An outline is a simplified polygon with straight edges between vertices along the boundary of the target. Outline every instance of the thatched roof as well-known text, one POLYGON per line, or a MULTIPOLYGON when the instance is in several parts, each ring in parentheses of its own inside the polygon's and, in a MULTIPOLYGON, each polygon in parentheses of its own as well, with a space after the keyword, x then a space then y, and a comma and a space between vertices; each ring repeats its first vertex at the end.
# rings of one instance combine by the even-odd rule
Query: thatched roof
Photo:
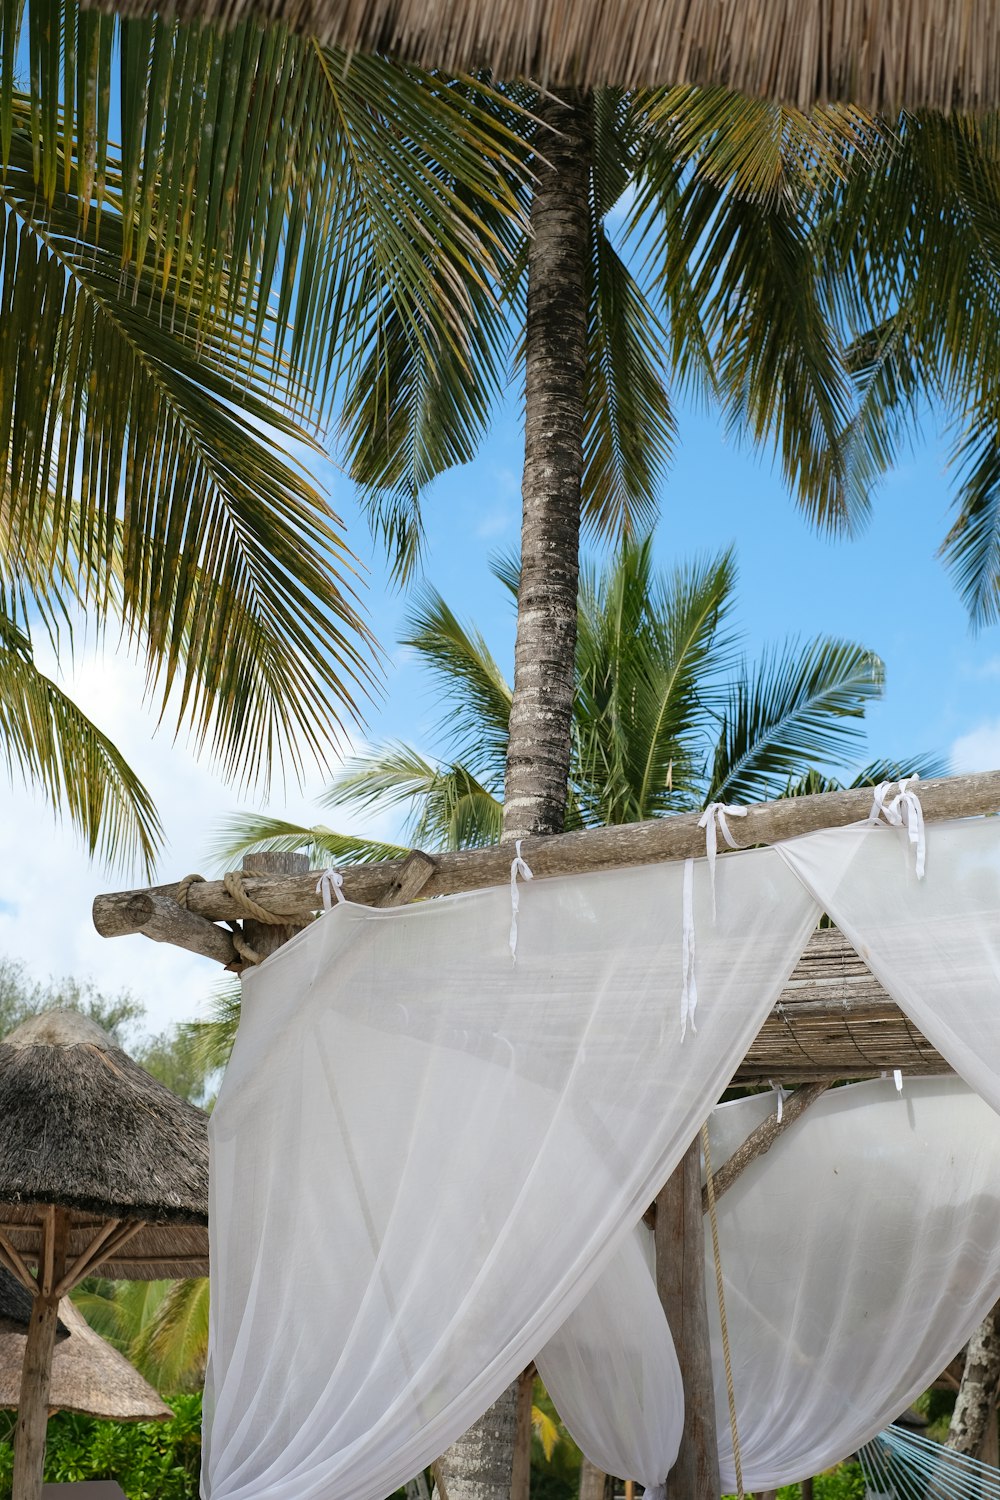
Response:
MULTIPOLYGON (((94 1331, 67 1297, 60 1302, 60 1323, 66 1336, 58 1342, 53 1356, 49 1410, 67 1410, 91 1416, 122 1421, 167 1420, 173 1415, 170 1409, 133 1366, 94 1331)), ((17 1408, 26 1337, 19 1325, 0 1318, 0 1408, 17 1408)))
POLYGON ((717 0, 427 0, 87 0, 131 15, 174 14, 193 20, 278 19, 349 51, 386 51, 428 67, 450 71, 486 67, 505 80, 526 76, 547 84, 642 86, 679 83, 715 84, 809 108, 815 101, 848 100, 867 108, 893 111, 900 106, 985 109, 1000 105, 1000 9, 995 0, 717 0))
MULTIPOLYGON (((33 1299, 27 1289, 12 1275, 0 1266, 0 1329, 6 1331, 12 1329, 26 1329, 30 1321, 33 1299)), ((57 1324, 57 1338, 64 1338, 68 1336, 68 1330, 60 1319, 57 1324)))
POLYGON ((207 1116, 143 1071, 101 1028, 75 1012, 48 1011, 26 1022, 0 1042, 0 1227, 27 1258, 34 1259, 38 1238, 38 1205, 53 1204, 73 1211, 70 1255, 78 1254, 108 1219, 147 1221, 148 1226, 122 1247, 121 1261, 99 1263, 102 1274, 141 1277, 203 1274, 207 1260, 208 1170, 207 1116))

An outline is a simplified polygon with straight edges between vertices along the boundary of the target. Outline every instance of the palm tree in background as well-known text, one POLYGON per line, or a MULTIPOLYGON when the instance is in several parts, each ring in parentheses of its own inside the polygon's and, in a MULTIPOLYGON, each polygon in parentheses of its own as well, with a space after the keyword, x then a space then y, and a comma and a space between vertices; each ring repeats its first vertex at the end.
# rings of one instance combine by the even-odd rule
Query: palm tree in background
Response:
POLYGON ((149 862, 161 834, 149 797, 113 745, 38 669, 31 634, 41 628, 64 657, 81 614, 99 636, 112 629, 145 664, 150 702, 244 784, 324 756, 378 679, 341 523, 296 456, 318 454, 338 373, 399 336, 461 369, 481 302, 489 300, 523 225, 521 164, 527 150, 510 129, 511 107, 471 81, 444 81, 373 58, 346 59, 307 40, 245 24, 228 31, 98 16, 67 0, 15 0, 0 9, 0 726, 8 759, 71 815, 94 853, 149 862))
MULTIPOLYGON (((565 795, 567 828, 620 824, 701 808, 711 801, 746 802, 840 785, 832 771, 850 761, 860 739, 865 708, 882 694, 883 670, 880 658, 858 644, 822 637, 768 648, 753 664, 743 656, 732 619, 736 596, 736 567, 731 551, 665 572, 655 569, 650 539, 625 543, 603 568, 585 567, 579 593, 571 770, 565 795)), ((354 810, 407 812, 405 844, 389 844, 252 814, 236 815, 223 826, 214 853, 228 864, 250 850, 309 849, 316 860, 346 863, 401 856, 411 848, 456 849, 496 843, 502 834, 504 774, 512 691, 479 631, 459 621, 437 590, 424 585, 415 596, 403 641, 429 670, 444 710, 438 731, 445 751, 438 759, 399 742, 384 744, 347 762, 322 799, 325 806, 354 810)), ((865 785, 906 774, 941 775, 941 761, 925 755, 902 763, 878 760, 846 784, 865 785)), ((493 567, 502 584, 516 599, 519 573, 514 561, 501 559, 493 567)))

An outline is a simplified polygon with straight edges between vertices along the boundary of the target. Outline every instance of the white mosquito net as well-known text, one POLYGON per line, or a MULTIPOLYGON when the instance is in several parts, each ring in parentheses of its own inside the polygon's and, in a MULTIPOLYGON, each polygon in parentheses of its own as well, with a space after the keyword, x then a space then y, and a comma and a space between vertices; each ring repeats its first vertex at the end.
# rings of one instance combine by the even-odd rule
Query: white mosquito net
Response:
POLYGON ((925 874, 918 879, 912 848, 902 830, 862 825, 806 835, 775 847, 833 919, 889 993, 946 1060, 984 1098, 1000 1111, 1000 823, 994 817, 927 825, 925 874))
POLYGON ((212 1120, 211 1323, 203 1493, 212 1500, 380 1500, 443 1451, 556 1333, 624 1240, 691 1140, 777 998, 817 919, 814 901, 774 850, 758 850, 719 865, 716 922, 704 861, 692 872, 699 1007, 680 1041, 685 949, 682 931, 684 868, 675 864, 535 882, 521 886, 515 963, 511 960, 511 892, 495 889, 389 911, 339 905, 247 976, 240 1034, 212 1120))
MULTIPOLYGON (((892 1080, 855 1085, 823 1095, 718 1201, 718 1224, 744 1483, 748 1491, 769 1490, 816 1474, 852 1453, 895 1418, 941 1371, 1000 1295, 1000 1119, 970 1088, 955 1078, 908 1080, 900 1096, 892 1080)), ((670 1469, 679 1441, 679 1395, 669 1404, 666 1381, 643 1378, 649 1365, 668 1366, 672 1341, 655 1293, 651 1262, 632 1242, 615 1259, 537 1363, 560 1414, 588 1458, 606 1471, 652 1484, 670 1469), (615 1307, 626 1329, 645 1327, 642 1349, 624 1371, 619 1364, 623 1338, 612 1327, 615 1307), (598 1312, 584 1323, 579 1316, 589 1306, 598 1312)), ((721 1476, 727 1490, 736 1482, 711 1239, 706 1223, 706 1268, 721 1476)), ((717 1107, 708 1123, 713 1160, 718 1168, 773 1109, 772 1096, 761 1095, 717 1107)))

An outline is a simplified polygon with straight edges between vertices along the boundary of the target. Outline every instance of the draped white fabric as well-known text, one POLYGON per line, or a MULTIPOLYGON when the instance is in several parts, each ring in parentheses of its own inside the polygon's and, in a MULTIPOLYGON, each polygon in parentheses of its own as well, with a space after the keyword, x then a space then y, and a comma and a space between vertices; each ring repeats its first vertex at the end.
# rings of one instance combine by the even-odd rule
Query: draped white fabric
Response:
POLYGON ((379 1500, 434 1458, 478 1416, 565 1321, 627 1236, 732 1074, 792 969, 816 919, 815 903, 774 850, 758 850, 719 864, 715 924, 704 861, 694 870, 698 1026, 680 1043, 682 868, 675 864, 525 884, 520 891, 516 964, 512 963, 510 891, 495 889, 390 911, 339 905, 247 976, 239 1037, 212 1120, 212 1302, 203 1493, 212 1500, 379 1500))
POLYGON ((797 875, 804 881, 894 999, 953 1068, 1000 1111, 1000 822, 991 818, 926 825, 926 874, 917 879, 913 849, 903 829, 855 827, 811 833, 776 847, 797 875))
MULTIPOLYGON (((744 1479, 748 1491, 771 1489, 809 1476, 844 1458, 898 1415, 941 1371, 1000 1295, 1000 1118, 960 1080, 949 1078, 908 1081, 901 1097, 891 1080, 851 1086, 825 1095, 718 1200, 719 1232, 744 1479)), ((652 1483, 657 1461, 676 1450, 679 1401, 667 1404, 662 1386, 605 1369, 609 1356, 617 1362, 621 1345, 612 1328, 599 1343, 600 1320, 578 1326, 584 1308, 619 1309, 630 1332, 645 1317, 641 1365, 666 1364, 671 1341, 646 1260, 630 1246, 614 1260, 538 1363, 562 1419, 589 1458, 607 1471, 652 1483)), ((711 1242, 706 1224, 706 1266, 721 1474, 725 1488, 736 1486, 711 1242)), ((709 1124, 713 1161, 721 1164, 773 1109, 773 1096, 757 1096, 716 1108, 709 1124)))
POLYGON ((655 1286, 651 1233, 640 1223, 563 1326, 536 1357, 539 1372, 565 1426, 591 1462, 606 1473, 640 1480, 647 1490, 660 1485, 675 1463, 683 1430, 684 1394, 675 1348, 655 1286))
MULTIPOLYGON (((766 1490, 807 1477, 846 1457, 899 1414, 943 1369, 1000 1295, 1000 1118, 959 1079, 907 1079, 901 1096, 890 1079, 832 1091, 819 1100, 718 1201, 720 1241, 745 1487, 766 1490)), ((768 1110, 752 1099, 718 1107, 709 1123, 714 1162, 722 1161, 768 1110)), ((716 1303, 709 1295, 721 1467, 724 1486, 735 1481, 716 1303)), ((710 1244, 706 1249, 710 1289, 715 1284, 710 1244)))

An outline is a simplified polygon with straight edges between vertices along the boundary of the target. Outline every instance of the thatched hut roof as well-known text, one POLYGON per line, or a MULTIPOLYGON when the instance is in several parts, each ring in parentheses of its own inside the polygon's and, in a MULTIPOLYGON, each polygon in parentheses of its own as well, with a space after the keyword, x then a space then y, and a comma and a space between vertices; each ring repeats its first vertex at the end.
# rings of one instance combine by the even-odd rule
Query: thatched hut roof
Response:
POLYGON ((217 0, 87 0, 132 15, 175 14, 190 20, 216 19, 229 24, 248 16, 260 21, 279 20, 349 51, 386 51, 424 66, 451 71, 487 67, 502 79, 529 77, 548 84, 647 86, 687 82, 725 87, 806 107, 818 101, 846 100, 879 111, 908 107, 988 109, 1000 106, 1000 9, 994 0, 781 0, 497 0, 217 0))
MULTIPOLYGON (((0 1330, 5 1331, 26 1329, 30 1320, 33 1299, 27 1289, 12 1275, 0 1266, 0 1330)), ((69 1330, 60 1319, 57 1325, 57 1338, 67 1338, 69 1330)))
POLYGON ((207 1116, 142 1070, 100 1027, 75 1012, 49 1011, 27 1021, 0 1042, 0 1227, 22 1255, 34 1260, 38 1242, 38 1205, 55 1205, 72 1211, 71 1255, 79 1254, 108 1220, 145 1221, 147 1226, 123 1246, 121 1259, 93 1266, 105 1275, 142 1277, 203 1275, 207 1262, 208 1166, 207 1116))
MULTIPOLYGON (((171 1410, 132 1365, 94 1331, 67 1297, 60 1302, 60 1325, 65 1336, 57 1344, 53 1358, 49 1402, 50 1410, 69 1410, 80 1414, 120 1421, 166 1420, 172 1416, 171 1410)), ((19 1321, 0 1317, 0 1408, 17 1409, 26 1336, 19 1321)), ((0 1270, 0 1301, 7 1289, 20 1290, 13 1278, 0 1270)))

